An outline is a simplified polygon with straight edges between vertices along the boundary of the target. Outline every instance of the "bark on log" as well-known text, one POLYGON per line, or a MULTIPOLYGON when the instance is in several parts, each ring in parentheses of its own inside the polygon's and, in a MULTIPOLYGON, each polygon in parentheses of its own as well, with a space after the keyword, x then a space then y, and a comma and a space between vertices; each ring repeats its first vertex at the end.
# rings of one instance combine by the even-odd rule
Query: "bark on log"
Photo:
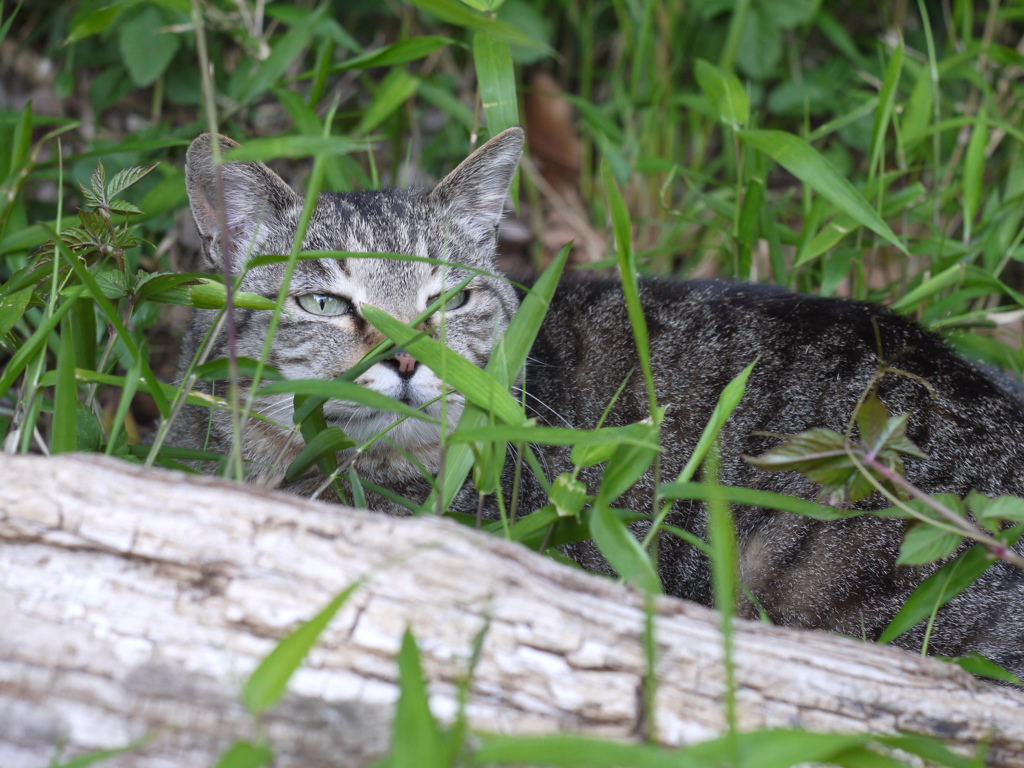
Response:
MULTIPOLYGON (((578 732, 630 739, 641 729, 641 682, 645 667, 642 596, 620 584, 569 569, 521 548, 438 519, 391 518, 88 456, 54 458, 2 457, 0 465, 0 766, 14 768, 43 766, 62 742, 65 757, 157 734, 142 750, 109 762, 109 766, 208 766, 235 738, 252 738, 255 727, 237 699, 240 683, 278 640, 360 577, 371 574, 322 637, 284 699, 263 722, 281 766, 361 766, 387 751, 391 713, 397 695, 395 658, 404 628, 410 625, 420 645, 434 713, 446 719, 455 711, 456 682, 464 675, 475 635, 490 621, 467 707, 473 728, 510 733, 578 732)), ((738 621, 734 651, 742 728, 794 726, 820 730, 938 735, 968 754, 981 740, 991 740, 991 765, 1024 768, 1024 694, 979 682, 951 666, 900 651, 822 634, 738 621)), ((658 739, 669 746, 711 738, 723 729, 721 645, 714 612, 680 600, 656 601, 658 739)))

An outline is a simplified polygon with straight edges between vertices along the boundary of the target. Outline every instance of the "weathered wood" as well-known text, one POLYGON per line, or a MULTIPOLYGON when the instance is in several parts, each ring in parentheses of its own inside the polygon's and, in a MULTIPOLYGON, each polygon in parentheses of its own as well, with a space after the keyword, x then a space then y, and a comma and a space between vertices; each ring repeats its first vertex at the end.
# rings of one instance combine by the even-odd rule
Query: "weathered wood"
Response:
MULTIPOLYGON (((154 734, 143 750, 110 762, 110 766, 207 766, 233 739, 253 737, 255 728, 238 701, 239 684, 276 641, 362 575, 370 578, 332 623, 283 700, 263 721, 281 766, 358 766, 386 752, 396 679, 395 657, 405 626, 411 626, 421 646, 434 712, 445 719, 455 711, 455 685, 466 669, 474 637, 489 623, 467 710, 474 728, 511 733, 580 732, 629 739, 641 728, 643 599, 636 592, 607 580, 574 571, 519 547, 436 519, 391 518, 88 456, 53 458, 1 457, 0 472, 0 766, 42 766, 61 742, 68 756, 154 734)), ((821 730, 908 732, 943 736, 964 753, 990 738, 992 765, 1024 766, 1024 694, 982 683, 936 660, 827 635, 738 622, 735 643, 742 727, 795 726, 821 730)), ((660 598, 655 604, 659 686, 655 713, 658 738, 669 746, 717 735, 723 726, 721 645, 714 612, 680 601, 660 598)))

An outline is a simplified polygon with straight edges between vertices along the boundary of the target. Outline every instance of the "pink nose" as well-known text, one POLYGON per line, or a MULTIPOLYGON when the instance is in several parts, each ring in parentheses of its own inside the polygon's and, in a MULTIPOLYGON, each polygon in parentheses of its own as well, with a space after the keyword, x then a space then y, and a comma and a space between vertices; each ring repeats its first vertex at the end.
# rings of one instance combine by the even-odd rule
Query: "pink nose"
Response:
POLYGON ((407 375, 413 372, 417 365, 417 361, 408 353, 404 350, 399 350, 392 356, 398 365, 398 373, 407 375))

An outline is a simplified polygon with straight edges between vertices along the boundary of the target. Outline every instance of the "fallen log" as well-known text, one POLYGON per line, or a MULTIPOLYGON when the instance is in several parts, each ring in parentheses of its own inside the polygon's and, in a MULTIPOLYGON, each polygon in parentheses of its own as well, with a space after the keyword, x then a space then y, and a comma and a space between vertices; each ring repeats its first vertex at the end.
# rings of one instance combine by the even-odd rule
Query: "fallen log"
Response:
MULTIPOLYGON (((642 682, 646 667, 643 596, 620 584, 559 565, 524 548, 435 518, 391 518, 231 484, 84 456, 0 457, 0 765, 10 768, 42 766, 62 744, 65 758, 150 736, 142 747, 103 766, 207 766, 236 739, 253 738, 257 728, 237 696, 247 675, 280 639, 361 577, 367 577, 322 636, 279 705, 265 715, 261 726, 277 754, 276 766, 361 766, 386 753, 396 689, 396 656, 405 627, 411 628, 421 649, 434 714, 444 721, 455 714, 458 681, 466 674, 475 636, 487 627, 466 710, 473 729, 514 734, 579 733, 634 740, 644 729, 642 682)), ((844 732, 911 733, 937 736, 965 755, 990 740, 990 765, 1024 768, 1024 693, 978 681, 955 667, 901 651, 824 634, 738 621, 734 639, 740 727, 793 727, 844 732)), ((724 730, 722 646, 716 613, 694 604, 662 597, 654 602, 658 687, 653 715, 657 741, 678 746, 713 737, 724 730)))

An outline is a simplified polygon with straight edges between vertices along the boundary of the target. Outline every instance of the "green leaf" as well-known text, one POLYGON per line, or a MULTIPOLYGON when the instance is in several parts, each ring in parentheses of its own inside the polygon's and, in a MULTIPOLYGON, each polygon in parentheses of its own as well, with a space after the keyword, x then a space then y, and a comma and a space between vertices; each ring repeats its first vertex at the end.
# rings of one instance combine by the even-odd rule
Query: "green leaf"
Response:
MULTIPOLYGON (((730 504, 781 510, 823 521, 829 521, 865 514, 860 511, 850 511, 826 506, 802 499, 772 492, 729 486, 719 486, 725 501, 730 504)), ((711 497, 711 492, 706 484, 693 482, 677 482, 661 485, 660 496, 666 499, 688 499, 706 501, 711 497)))
POLYGON ((426 365, 451 386, 464 395, 466 399, 485 411, 491 412, 507 424, 521 424, 526 420, 522 408, 508 393, 507 388, 476 366, 440 342, 412 329, 378 309, 364 305, 363 314, 367 321, 419 361, 426 365))
MULTIPOLYGON (((424 58, 437 50, 455 42, 449 37, 426 35, 402 40, 387 46, 354 57, 330 67, 327 71, 332 74, 356 69, 364 69, 397 65, 424 58)), ((311 76, 310 72, 301 77, 311 76)))
MULTIPOLYGON (((75 368, 75 378, 80 383, 96 383, 125 389, 131 386, 137 386, 139 391, 150 394, 153 392, 149 383, 144 380, 129 384, 124 376, 117 376, 79 368, 75 368)), ((186 404, 210 408, 226 409, 228 405, 225 399, 198 392, 192 392, 186 399, 186 404)), ((165 400, 171 400, 181 389, 173 385, 160 383, 157 395, 165 400)), ((56 371, 49 371, 40 378, 40 386, 53 386, 56 381, 56 371)), ((141 370, 140 360, 136 359, 132 361, 132 367, 141 370)), ((267 420, 255 413, 251 418, 267 420)))
POLYGON ((625 582, 633 585, 651 594, 660 594, 662 590, 660 581, 649 556, 626 526, 605 503, 597 502, 590 523, 591 534, 600 551, 625 582))
POLYGON ((141 749, 154 740, 155 736, 151 733, 120 747, 91 751, 60 764, 50 763, 47 768, 86 768, 104 762, 109 762, 114 757, 127 754, 141 749))
POLYGON ((747 280, 751 279, 752 256, 754 247, 759 237, 761 217, 765 207, 764 203, 765 191, 763 182, 759 179, 751 178, 747 183, 744 194, 737 230, 737 277, 741 280, 747 280))
POLYGON ((78 298, 82 295, 83 291, 78 289, 57 306, 56 310, 39 325, 29 338, 8 361, 3 374, 0 378, 0 398, 5 395, 34 356, 48 343, 51 333, 78 298))
MULTIPOLYGON (((160 385, 152 371, 145 356, 125 326, 117 310, 103 294, 92 274, 58 237, 53 229, 45 225, 62 256, 70 265, 87 292, 91 295, 119 340, 127 349, 128 353, 133 359, 141 361, 142 375, 149 387, 162 418, 168 418, 170 414, 170 404, 160 396, 160 385)), ((0 394, 4 391, 0 383, 0 394)))
POLYGON ((235 97, 240 103, 245 103, 268 91, 283 77, 294 62, 298 60, 314 35, 329 6, 328 2, 321 5, 296 24, 284 35, 275 39, 270 55, 262 61, 253 73, 237 90, 235 97))
POLYGON ((878 234, 901 251, 908 254, 907 249, 864 198, 843 175, 828 160, 802 139, 792 134, 775 130, 744 130, 737 133, 741 140, 766 154, 784 167, 791 173, 835 205, 841 211, 863 226, 878 234))
POLYGON ((472 753, 470 764, 476 766, 511 765, 558 766, 562 768, 680 768, 711 768, 721 764, 689 756, 678 750, 670 750, 646 744, 628 744, 601 738, 567 734, 548 736, 500 736, 480 734, 481 746, 472 753))
POLYGON ((907 293, 893 304, 892 309, 897 312, 908 312, 916 309, 919 304, 925 300, 960 283, 964 278, 965 274, 963 265, 955 264, 924 281, 919 285, 907 293))
POLYGON ((487 442, 472 444, 474 459, 472 470, 472 482, 479 494, 488 495, 495 493, 501 486, 501 480, 507 454, 506 446, 502 443, 487 442))
MULTIPOLYGON (((117 445, 121 431, 124 427, 126 418, 139 385, 141 378, 141 365, 139 360, 133 360, 129 367, 121 393, 113 421, 110 427, 105 454, 112 455, 117 445)), ((79 432, 79 446, 83 444, 86 438, 79 432)), ((95 419, 90 408, 87 414, 95 425, 95 419)), ((78 306, 85 306, 89 312, 93 312, 92 306, 84 303, 78 306)), ((81 408, 85 408, 84 403, 81 408)))
POLYGON ((109 299, 119 299, 129 294, 133 287, 131 279, 123 272, 112 269, 101 272, 95 273, 95 280, 101 291, 104 296, 109 299))
MULTIPOLYGON (((909 414, 887 419, 888 412, 880 401, 868 397, 858 415, 861 430, 872 443, 867 445, 863 439, 860 447, 855 448, 841 435, 830 429, 816 428, 788 438, 783 444, 759 457, 743 457, 749 464, 768 471, 797 471, 809 479, 823 486, 823 492, 837 501, 845 500, 855 502, 870 495, 876 488, 862 473, 855 459, 856 453, 871 455, 891 471, 902 473, 901 453, 921 457, 926 457, 905 435, 909 414)), ((878 476, 877 472, 869 467, 867 471, 873 476, 878 476)))
POLYGON ((476 69, 482 105, 489 130, 495 134, 519 123, 517 94, 513 63, 508 43, 484 31, 479 31, 474 34, 473 43, 474 62, 476 69))
MULTIPOLYGON (((886 643, 907 632, 942 606, 962 592, 987 570, 994 562, 984 545, 975 545, 942 567, 922 582, 915 590, 881 635, 878 642, 886 643)), ((1024 525, 1018 525, 995 536, 1011 547, 1024 533, 1024 525)))
POLYGON ((3 296, 0 300, 0 337, 5 336, 23 316, 32 295, 32 289, 29 287, 3 296))
POLYGON ((846 469, 853 466, 847 454, 845 438, 834 430, 823 428, 816 428, 788 438, 783 444, 759 457, 745 457, 747 462, 759 468, 771 471, 825 472, 837 468, 846 469))
POLYGON ((473 30, 484 30, 494 37, 512 44, 543 52, 549 55, 554 55, 554 51, 543 41, 511 24, 470 8, 458 0, 409 0, 413 5, 447 23, 473 30))
POLYGON ((573 477, 568 473, 562 473, 553 482, 549 491, 549 497, 552 502, 559 517, 575 517, 581 510, 586 498, 586 487, 583 482, 573 477))
POLYGON ((598 501, 606 504, 610 504, 629 489, 648 469, 660 450, 657 426, 648 422, 641 422, 627 426, 625 433, 631 440, 619 444, 607 462, 598 491, 598 501))
POLYGON ((743 397, 749 376, 757 362, 757 359, 749 364, 726 385, 718 399, 714 410, 689 460, 677 478, 676 483, 685 483, 691 479, 702 462, 725 424, 743 397))
MULTIPOLYGON (((129 215, 142 213, 142 210, 133 204, 122 200, 113 200, 108 202, 108 206, 112 212, 129 215)), ((125 240, 131 242, 131 247, 137 245, 133 237, 125 233, 125 240)), ((121 243, 119 238, 119 243, 124 247, 125 243, 121 243)))
POLYGON ((886 431, 889 412, 885 405, 878 399, 876 392, 872 392, 859 407, 856 416, 861 439, 868 447, 877 445, 884 440, 883 435, 886 431))
POLYGON ((369 107, 365 110, 360 121, 353 131, 357 135, 362 135, 375 129, 414 94, 419 84, 419 79, 400 66, 392 69, 380 84, 369 107))
POLYGON ((1003 495, 993 499, 984 496, 973 490, 966 499, 968 506, 971 511, 979 521, 1010 521, 1018 523, 1024 523, 1024 499, 1017 497, 1003 495))
POLYGON ((106 187, 106 194, 108 199, 112 199, 122 191, 133 185, 146 176, 159 166, 159 163, 154 163, 146 166, 136 166, 123 169, 115 174, 106 187))
POLYGON ((392 751, 389 768, 447 768, 447 753, 440 729, 429 708, 427 690, 421 664, 419 651, 411 632, 407 629, 403 636, 402 645, 398 657, 400 691, 393 727, 392 751))
MULTIPOLYGON (((495 348, 485 369, 501 387, 511 387, 522 370, 559 282, 571 249, 571 244, 567 244, 556 256, 527 293, 505 332, 495 348)), ((447 509, 462 486, 471 468, 473 459, 470 448, 466 445, 454 445, 447 454, 440 508, 447 509)), ((482 427, 490 423, 487 412, 468 403, 457 425, 456 433, 463 430, 482 427)), ((437 492, 433 492, 420 508, 430 512, 438 506, 437 492)))
POLYGON ((65 317, 61 325, 61 332, 57 358, 57 380, 54 398, 54 411, 50 450, 52 454, 75 451, 78 446, 77 440, 78 436, 78 391, 74 375, 76 356, 74 345, 74 337, 71 325, 73 318, 73 314, 65 317))
POLYGON ((319 155, 340 156, 365 150, 367 145, 365 141, 336 136, 308 135, 292 135, 257 138, 248 140, 244 145, 232 148, 225 154, 225 160, 235 162, 264 162, 280 158, 307 158, 319 155))
POLYGON ((760 3, 765 9, 775 25, 783 29, 788 29, 811 22, 818 13, 820 5, 819 0, 760 0, 760 3))
POLYGON ((317 433, 313 439, 309 441, 296 459, 294 459, 287 469, 285 476, 286 482, 294 482, 308 469, 324 455, 355 447, 356 443, 343 432, 339 427, 331 426, 317 433))
POLYGON ((264 711, 275 705, 284 693, 288 682, 326 627, 349 598, 363 584, 364 579, 360 578, 331 600, 323 610, 282 640, 258 666, 249 677, 242 689, 242 701, 251 713, 256 714, 264 711))
MULTIPOLYGON (((761 768, 786 768, 807 763, 830 763, 831 759, 847 751, 868 744, 874 738, 869 734, 845 734, 815 733, 806 731, 778 729, 741 733, 734 737, 739 743, 740 754, 747 758, 740 765, 761 768)), ((728 734, 715 739, 699 743, 681 750, 682 754, 713 761, 720 766, 729 753, 730 737, 728 734)))
POLYGON ((948 556, 954 551, 963 539, 961 535, 943 530, 927 523, 919 523, 908 530, 902 543, 897 565, 917 565, 930 563, 948 556))
MULTIPOLYGON (((768 10, 759 4, 751 3, 743 25, 736 58, 737 65, 749 77, 757 81, 765 80, 775 75, 781 58, 783 44, 781 32, 768 10)), ((738 14, 734 18, 741 19, 742 15, 738 14)))
POLYGON ((964 158, 963 179, 964 241, 970 241, 974 221, 981 204, 986 166, 985 152, 989 137, 988 123, 984 106, 974 122, 964 158))
POLYGON ((874 455, 889 466, 898 453, 914 456, 918 458, 928 458, 926 454, 907 438, 906 429, 910 414, 908 413, 897 417, 889 418, 885 423, 881 432, 877 437, 876 442, 865 446, 868 452, 874 455))
POLYGON ((931 74, 928 67, 922 68, 909 98, 903 110, 902 121, 903 145, 905 150, 909 150, 922 141, 927 134, 933 118, 933 84, 931 74))
POLYGON ((699 86, 719 116, 720 120, 735 130, 743 128, 749 122, 749 99, 743 86, 736 76, 702 59, 696 59, 694 72, 699 86))
POLYGON ((499 341, 486 368, 502 386, 511 387, 519 377, 559 283, 570 253, 572 244, 565 245, 551 262, 524 297, 506 332, 499 341))
MULTIPOLYGON (((593 461, 579 461, 574 457, 573 463, 588 466, 606 461, 612 454, 617 446, 623 443, 632 443, 636 445, 647 444, 646 438, 635 438, 629 431, 629 426, 619 427, 606 427, 594 430, 585 430, 560 427, 536 426, 531 423, 517 426, 497 425, 471 429, 459 429, 451 435, 449 440, 452 444, 461 443, 484 442, 516 443, 521 442, 539 445, 572 445, 578 448, 603 447, 608 451, 603 457, 593 461)), ((588 458, 590 454, 582 452, 578 455, 588 458)))
MULTIPOLYGON (((258 393, 260 397, 273 394, 293 394, 358 403, 370 409, 398 414, 430 423, 438 424, 438 421, 400 401, 348 381, 315 379, 297 379, 271 383, 261 389, 258 393)), ((295 414, 296 423, 302 421, 310 414, 308 409, 297 408, 295 414)))
POLYGON ((126 6, 121 3, 116 3, 106 7, 95 9, 95 5, 84 7, 77 12, 69 24, 71 30, 65 42, 68 45, 90 36, 104 31, 110 27, 126 6))
MULTIPOLYGON (((962 756, 951 751, 940 739, 930 737, 908 734, 899 735, 877 735, 871 740, 919 757, 937 765, 948 766, 952 768, 979 768, 980 764, 979 759, 962 756)), ((978 758, 983 758, 985 747, 979 744, 978 758)))
MULTIPOLYGON (((283 376, 273 367, 265 364, 261 366, 256 360, 243 356, 235 358, 236 369, 240 377, 254 377, 258 366, 261 371, 261 379, 273 381, 283 380, 283 376)), ((229 361, 223 357, 205 363, 196 367, 193 372, 200 380, 209 381, 224 380, 231 377, 231 366, 229 361)))
POLYGON ((165 71, 179 48, 180 40, 176 34, 161 30, 168 25, 162 12, 157 8, 151 6, 145 8, 130 20, 121 25, 118 31, 119 48, 122 60, 134 84, 138 87, 147 87, 156 81, 165 71))
POLYGON ((872 133, 869 168, 872 176, 878 175, 885 147, 885 137, 892 115, 895 99, 902 70, 904 54, 904 45, 901 37, 887 65, 879 98, 880 108, 876 111, 872 133))
POLYGON ((225 751, 213 768, 259 768, 271 764, 274 756, 273 752, 268 745, 240 741, 235 743, 225 751))
POLYGON ((1024 686, 1024 681, 1006 669, 977 653, 973 653, 953 658, 941 656, 936 657, 945 661, 956 664, 969 673, 976 676, 1009 682, 1018 686, 1024 686))
MULTIPOLYGON (((190 306, 203 309, 220 309, 226 307, 226 288, 221 282, 204 277, 198 278, 191 276, 181 275, 181 284, 155 290, 146 290, 143 294, 147 300, 181 306, 190 306)), ((274 301, 258 294, 238 291, 233 293, 234 307, 259 310, 273 310, 275 306, 274 301)))
POLYGON ((637 353, 647 389, 651 419, 657 419, 657 397, 654 386, 650 360, 649 333, 639 294, 636 256, 633 248, 629 212, 614 179, 610 164, 604 163, 604 179, 612 223, 617 261, 623 292, 637 353))

